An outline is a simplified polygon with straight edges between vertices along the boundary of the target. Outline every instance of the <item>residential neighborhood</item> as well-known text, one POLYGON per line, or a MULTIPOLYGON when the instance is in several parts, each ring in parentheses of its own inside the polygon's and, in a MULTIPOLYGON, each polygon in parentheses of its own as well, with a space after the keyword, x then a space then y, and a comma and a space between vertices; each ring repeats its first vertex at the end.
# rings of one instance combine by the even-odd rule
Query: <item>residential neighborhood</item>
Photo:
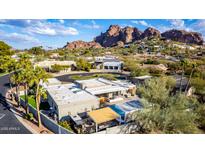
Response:
POLYGON ((5 40, 0 41, 0 100, 1 104, 0 109, 0 133, 35 134, 151 134, 155 133, 160 134, 199 134, 205 132, 205 90, 205 59, 203 55, 205 48, 201 35, 196 32, 189 32, 178 30, 172 30, 161 33, 160 31, 151 27, 146 29, 142 32, 135 27, 125 27, 123 28, 118 25, 110 25, 107 30, 94 38, 92 42, 79 41, 67 42, 67 44, 55 49, 46 49, 42 46, 33 46, 30 48, 20 49, 16 49, 9 44, 5 40), (180 33, 180 36, 174 35, 180 33))

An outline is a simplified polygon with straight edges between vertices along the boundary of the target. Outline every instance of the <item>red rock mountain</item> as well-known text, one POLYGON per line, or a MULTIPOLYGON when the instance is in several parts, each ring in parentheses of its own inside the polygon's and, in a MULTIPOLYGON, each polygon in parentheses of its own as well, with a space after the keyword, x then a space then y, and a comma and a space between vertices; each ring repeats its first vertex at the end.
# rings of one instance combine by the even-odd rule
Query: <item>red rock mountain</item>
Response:
POLYGON ((102 34, 98 36, 94 39, 94 41, 99 43, 104 47, 110 47, 118 45, 120 42, 120 44, 124 43, 125 44, 130 43, 136 40, 140 39, 140 35, 143 33, 136 28, 130 27, 121 28, 120 26, 116 25, 111 25, 108 30, 104 33, 100 33, 102 34))
POLYGON ((104 33, 100 33, 102 34, 98 36, 94 39, 94 41, 99 43, 104 47, 110 47, 115 46, 120 44, 120 46, 123 44, 131 43, 137 40, 143 39, 147 37, 149 38, 152 37, 160 37, 161 35, 159 31, 153 28, 148 28, 143 32, 134 27, 129 27, 129 26, 122 28, 120 26, 116 25, 111 25, 108 30, 104 33))
POLYGON ((172 29, 174 30, 170 30, 165 32, 161 34, 162 36, 163 37, 167 39, 169 39, 175 41, 182 42, 190 44, 194 44, 203 45, 203 38, 201 34, 196 32, 188 32, 184 30, 180 30, 172 29))
POLYGON ((74 41, 69 43, 69 41, 64 47, 64 48, 71 49, 86 48, 101 48, 101 45, 98 43, 93 41, 91 42, 87 42, 79 40, 80 41, 74 41))
POLYGON ((134 42, 138 40, 141 40, 145 38, 160 37, 162 37, 166 39, 177 41, 190 44, 195 44, 202 45, 203 43, 203 38, 201 34, 196 32, 189 32, 182 30, 175 30, 175 29, 167 31, 161 34, 159 30, 150 27, 148 28, 143 32, 134 27, 130 27, 128 26, 123 28, 118 25, 111 25, 106 32, 102 33, 93 40, 95 41, 89 42, 79 41, 75 41, 67 44, 64 48, 74 49, 77 48, 92 48, 109 47, 118 46, 122 47, 126 44, 134 42))
POLYGON ((146 38, 147 36, 147 38, 156 37, 161 37, 161 35, 160 31, 159 31, 156 29, 150 27, 148 28, 142 33, 141 38, 142 39, 146 38))

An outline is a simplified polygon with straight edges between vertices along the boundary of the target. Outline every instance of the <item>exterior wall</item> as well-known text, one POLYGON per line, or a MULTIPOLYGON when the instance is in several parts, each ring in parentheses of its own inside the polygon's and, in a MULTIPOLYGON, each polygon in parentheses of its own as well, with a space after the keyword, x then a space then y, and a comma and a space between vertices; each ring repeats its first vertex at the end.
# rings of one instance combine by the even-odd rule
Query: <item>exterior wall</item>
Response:
POLYGON ((94 109, 96 109, 100 107, 100 103, 98 102, 92 101, 94 102, 87 100, 89 101, 86 101, 74 104, 70 103, 72 104, 69 104, 58 106, 59 115, 59 119, 63 118, 64 117, 70 115, 68 114, 72 115, 76 115, 76 114, 85 112, 90 111, 94 109))
POLYGON ((106 70, 119 71, 122 69, 121 66, 115 66, 103 65, 103 69, 106 70))
MULTIPOLYGON (((72 134, 74 133, 67 130, 59 125, 54 121, 52 120, 42 113, 40 113, 41 119, 41 121, 43 125, 54 133, 59 134, 72 134)), ((37 119, 37 112, 35 108, 33 108, 30 104, 29 107, 29 112, 33 114, 36 119, 37 119)), ((21 104, 24 108, 25 107, 25 103, 21 98, 21 104)))
POLYGON ((57 104, 55 102, 49 94, 48 92, 47 95, 47 99, 50 106, 51 107, 54 109, 56 114, 58 115, 59 114, 59 110, 57 104))
POLYGON ((122 69, 122 65, 124 65, 120 62, 112 62, 108 63, 110 62, 106 62, 101 65, 103 65, 103 69, 105 70, 116 71, 121 71, 122 69))
POLYGON ((55 110, 55 112, 58 116, 59 120, 64 117, 68 116, 69 114, 73 115, 77 115, 76 114, 84 112, 94 110, 92 109, 96 109, 100 107, 100 103, 98 101, 88 100, 77 103, 73 103, 62 105, 57 105, 50 95, 48 93, 48 102, 51 107, 55 110))

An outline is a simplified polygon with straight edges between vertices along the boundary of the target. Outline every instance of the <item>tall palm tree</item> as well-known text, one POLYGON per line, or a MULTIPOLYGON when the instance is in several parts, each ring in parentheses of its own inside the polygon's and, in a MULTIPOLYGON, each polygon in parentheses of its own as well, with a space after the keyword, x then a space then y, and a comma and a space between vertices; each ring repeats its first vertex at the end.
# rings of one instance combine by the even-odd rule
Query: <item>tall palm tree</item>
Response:
POLYGON ((46 94, 45 90, 43 88, 40 84, 47 81, 48 75, 45 70, 39 67, 36 67, 34 71, 34 75, 35 77, 34 81, 36 86, 36 106, 38 118, 38 126, 41 127, 42 123, 41 125, 40 109, 41 96, 46 94))
POLYGON ((16 92, 17 104, 19 108, 20 105, 20 95, 19 91, 20 93, 19 89, 22 82, 22 75, 19 70, 18 72, 16 72, 11 76, 11 80, 13 84, 15 84, 16 88, 16 92))
POLYGON ((21 70, 22 76, 22 81, 24 88, 25 101, 26 107, 26 114, 30 113, 29 112, 28 101, 28 94, 29 86, 33 84, 34 80, 34 72, 32 67, 29 66, 27 67, 26 68, 21 70))
POLYGON ((180 64, 182 68, 181 73, 180 86, 180 94, 182 91, 182 82, 184 75, 185 69, 188 64, 188 61, 186 59, 182 59, 180 62, 180 64))
POLYGON ((186 88, 185 89, 185 93, 187 93, 190 82, 193 75, 193 73, 197 65, 195 64, 197 63, 192 63, 192 67, 191 72, 189 76, 189 78, 187 82, 186 88))
POLYGON ((26 108, 26 114, 30 113, 29 112, 28 101, 28 95, 29 85, 32 85, 33 80, 34 76, 33 68, 31 63, 30 58, 28 54, 22 54, 21 53, 20 58, 18 62, 19 68, 19 76, 21 79, 22 83, 24 87, 24 93, 26 108))

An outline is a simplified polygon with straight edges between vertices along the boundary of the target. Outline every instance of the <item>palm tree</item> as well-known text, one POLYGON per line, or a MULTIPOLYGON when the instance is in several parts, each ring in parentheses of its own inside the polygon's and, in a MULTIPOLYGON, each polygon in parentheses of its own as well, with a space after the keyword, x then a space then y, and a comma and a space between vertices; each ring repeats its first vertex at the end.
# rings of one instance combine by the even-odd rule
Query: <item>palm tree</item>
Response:
POLYGON ((192 68, 191 72, 189 76, 189 78, 187 82, 186 88, 185 89, 185 93, 187 93, 189 84, 190 84, 191 79, 194 71, 196 67, 196 63, 192 63, 192 68))
POLYGON ((22 75, 19 70, 18 72, 16 72, 11 76, 11 80, 14 85, 15 83, 16 88, 16 92, 17 102, 18 108, 20 105, 20 98, 19 89, 22 82, 22 75))
POLYGON ((25 101, 26 107, 26 114, 30 113, 29 112, 28 101, 28 94, 29 86, 33 84, 34 80, 34 75, 33 68, 29 66, 26 68, 21 70, 22 76, 22 81, 24 88, 25 101))
POLYGON ((36 67, 34 71, 35 78, 34 80, 36 87, 36 106, 38 118, 38 125, 40 128, 42 124, 41 123, 40 110, 40 106, 41 98, 42 94, 44 97, 46 93, 42 86, 40 84, 44 82, 46 82, 46 81, 48 77, 48 76, 45 70, 39 67, 36 67))
POLYGON ((18 67, 19 71, 18 72, 19 78, 21 78, 21 81, 24 87, 24 93, 26 108, 26 114, 30 113, 29 112, 28 101, 28 95, 29 85, 32 85, 33 81, 34 74, 33 73, 33 68, 31 63, 30 58, 28 54, 21 54, 20 56, 20 60, 18 62, 18 67))
POLYGON ((188 61, 186 59, 182 59, 180 62, 180 64, 182 68, 182 70, 180 82, 180 94, 182 90, 182 82, 184 75, 185 69, 188 64, 188 61))
POLYGON ((20 57, 19 62, 19 63, 21 67, 21 68, 25 68, 29 66, 31 67, 32 66, 29 55, 27 54, 22 54, 18 57, 20 57))

